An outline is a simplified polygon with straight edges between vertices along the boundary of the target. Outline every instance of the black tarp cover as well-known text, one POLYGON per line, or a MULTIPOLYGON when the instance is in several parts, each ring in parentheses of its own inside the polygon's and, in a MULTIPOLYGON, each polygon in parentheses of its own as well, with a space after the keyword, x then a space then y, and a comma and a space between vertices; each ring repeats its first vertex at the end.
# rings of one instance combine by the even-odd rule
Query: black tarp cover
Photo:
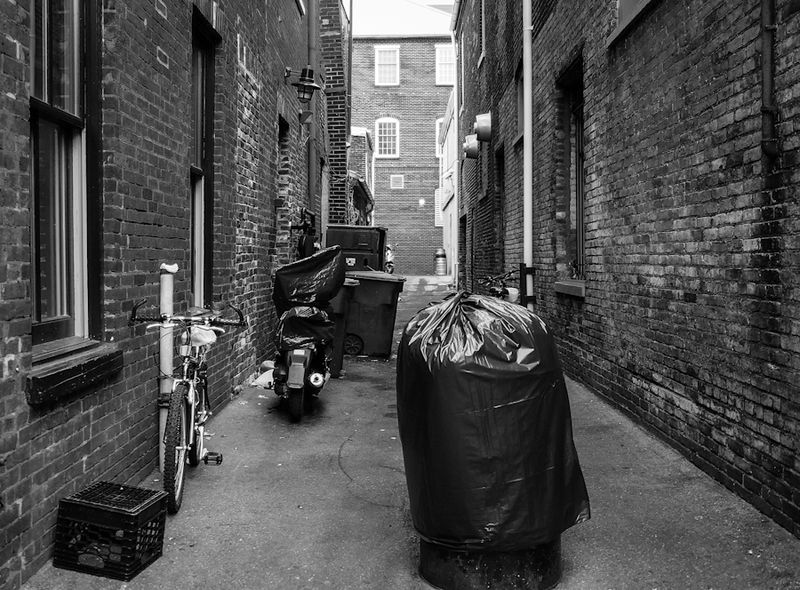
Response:
POLYGON ((334 298, 345 281, 345 262, 339 244, 319 251, 308 257, 280 267, 276 270, 273 285, 273 300, 279 313, 283 313, 291 307, 297 305, 313 306, 323 308, 334 298))
POLYGON ((276 330, 275 339, 276 348, 280 351, 291 350, 298 348, 313 348, 317 346, 325 346, 332 343, 335 333, 335 324, 330 315, 324 310, 311 306, 294 306, 282 314, 276 330))
POLYGON ((397 410, 413 524, 424 540, 457 550, 513 551, 527 549, 556 539, 566 529, 590 518, 589 500, 573 440, 570 409, 565 383, 553 337, 541 319, 522 306, 495 298, 461 292, 448 299, 419 311, 404 329, 398 351, 397 376, 397 410))

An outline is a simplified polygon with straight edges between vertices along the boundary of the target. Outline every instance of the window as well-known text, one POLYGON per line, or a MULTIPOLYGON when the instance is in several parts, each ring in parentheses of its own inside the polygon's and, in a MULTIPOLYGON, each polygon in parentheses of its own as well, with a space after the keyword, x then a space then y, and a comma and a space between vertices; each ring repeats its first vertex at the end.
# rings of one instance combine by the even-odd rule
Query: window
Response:
POLYGON ((84 99, 84 63, 81 33, 83 2, 79 0, 50 3, 43 0, 32 0, 31 78, 32 82, 31 113, 31 152, 32 158, 31 191, 33 202, 31 218, 33 325, 33 344, 38 345, 72 337, 88 338, 89 334, 87 266, 87 211, 85 165, 86 122, 84 99))
POLYGON ((442 135, 444 119, 442 118, 438 118, 435 123, 435 152, 437 157, 441 158, 443 154, 442 145, 442 135))
POLYGON ((395 119, 389 117, 377 119, 375 126, 375 134, 377 147, 376 154, 376 158, 394 158, 399 157, 399 122, 395 119))
POLYGON ((515 75, 516 95, 517 123, 517 131, 518 135, 522 135, 524 131, 524 90, 523 65, 519 64, 515 75))
POLYGON ((617 5, 617 25, 605 42, 608 48, 630 27, 643 16, 647 8, 651 7, 655 4, 655 0, 618 0, 617 5))
POLYGON ((441 227, 445 224, 443 223, 442 204, 442 195, 444 189, 440 188, 435 189, 434 199, 435 217, 434 221, 436 227, 441 227))
POLYGON ((559 79, 559 113, 562 142, 561 149, 564 182, 561 190, 560 209, 564 229, 561 233, 563 238, 563 248, 560 253, 560 262, 565 275, 570 279, 585 279, 584 217, 585 165, 584 142, 584 114, 582 61, 578 59, 559 79))
POLYGON ((404 175, 400 174, 391 174, 390 177, 390 189, 404 189, 404 175))
POLYGON ((453 85, 455 82, 455 53, 452 44, 438 44, 435 46, 436 54, 436 85, 453 85))
POLYGON ((193 16, 192 77, 192 132, 193 136, 190 171, 191 185, 190 193, 191 237, 191 284, 193 305, 201 307, 208 305, 212 288, 210 267, 212 247, 213 174, 214 76, 214 48, 220 37, 196 7, 193 16))
POLYGON ((460 72, 458 88, 457 88, 459 100, 460 110, 463 111, 464 99, 465 74, 464 70, 465 66, 464 63, 465 59, 464 48, 464 36, 462 32, 459 41, 459 62, 460 72))
POLYGON ((384 86, 399 85, 399 45, 375 46, 375 86, 384 86))
POLYGON ((480 47, 479 66, 482 61, 485 55, 486 41, 486 29, 485 6, 485 0, 480 0, 480 29, 481 27, 480 36, 480 47))

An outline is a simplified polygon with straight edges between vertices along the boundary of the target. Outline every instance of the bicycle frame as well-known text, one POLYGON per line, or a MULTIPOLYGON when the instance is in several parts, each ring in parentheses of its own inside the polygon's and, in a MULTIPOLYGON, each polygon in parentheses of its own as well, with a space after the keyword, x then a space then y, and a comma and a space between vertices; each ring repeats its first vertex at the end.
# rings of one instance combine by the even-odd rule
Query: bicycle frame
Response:
POLYGON ((147 329, 160 328, 160 359, 161 377, 159 407, 159 466, 163 476, 163 485, 168 494, 167 511, 173 514, 177 512, 181 505, 186 462, 193 467, 201 462, 221 464, 222 454, 206 451, 204 444, 204 424, 211 414, 207 392, 207 368, 206 361, 208 350, 216 341, 217 333, 225 333, 221 325, 244 326, 245 322, 241 311, 231 306, 238 315, 238 320, 224 319, 217 313, 205 311, 198 315, 182 316, 164 312, 165 307, 171 311, 171 292, 165 306, 165 282, 171 287, 171 276, 178 268, 162 265, 161 313, 160 317, 149 317, 137 316, 137 311, 147 300, 141 300, 134 305, 128 322, 131 326, 138 322, 147 323, 147 329), (181 364, 176 374, 172 365, 174 356, 173 347, 175 343, 173 333, 176 326, 179 330, 179 353, 181 364))

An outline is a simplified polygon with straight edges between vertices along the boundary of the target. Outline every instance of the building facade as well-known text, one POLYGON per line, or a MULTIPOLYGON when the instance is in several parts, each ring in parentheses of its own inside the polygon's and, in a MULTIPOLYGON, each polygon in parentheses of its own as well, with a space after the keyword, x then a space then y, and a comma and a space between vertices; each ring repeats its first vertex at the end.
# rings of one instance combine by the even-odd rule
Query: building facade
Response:
POLYGON ((353 69, 353 125, 370 130, 374 144, 374 158, 372 164, 373 224, 387 228, 387 241, 393 246, 396 273, 418 275, 433 274, 435 251, 442 246, 441 204, 436 198, 439 181, 439 161, 438 136, 454 77, 454 61, 450 36, 358 36, 354 35, 353 69))
POLYGON ((256 373, 259 363, 273 354, 271 276, 274 267, 295 258, 296 225, 304 208, 321 219, 330 163, 323 60, 320 54, 320 4, 315 0, 282 0, 265 5, 251 2, 100 0, 20 3, 2 0, 0 58, 0 119, 4 130, 0 138, 0 420, 0 588, 17 588, 50 557, 58 500, 98 480, 136 484, 156 467, 158 452, 158 338, 141 326, 126 325, 133 302, 146 298, 145 311, 159 308, 159 264, 176 262, 175 310, 227 301, 242 309, 249 325, 222 336, 209 362, 209 390, 213 407, 220 408, 256 373), (307 64, 316 71, 315 82, 322 87, 308 103, 300 103, 294 82, 307 64))
POLYGON ((793 122, 800 107, 800 70, 793 66, 800 32, 800 10, 796 2, 751 0, 740 2, 597 0, 586 2, 531 1, 532 76, 525 80, 522 2, 461 0, 452 21, 458 47, 460 137, 471 135, 477 115, 491 115, 491 138, 478 142, 474 156, 461 158, 459 187, 461 285, 479 290, 478 278, 516 267, 525 257, 525 150, 531 150, 532 261, 536 310, 556 334, 565 371, 678 449, 702 469, 790 531, 800 535, 800 464, 797 433, 800 428, 800 298, 798 289, 800 212, 795 195, 800 181, 800 134, 793 122), (531 141, 525 145, 525 91, 532 99, 531 141))

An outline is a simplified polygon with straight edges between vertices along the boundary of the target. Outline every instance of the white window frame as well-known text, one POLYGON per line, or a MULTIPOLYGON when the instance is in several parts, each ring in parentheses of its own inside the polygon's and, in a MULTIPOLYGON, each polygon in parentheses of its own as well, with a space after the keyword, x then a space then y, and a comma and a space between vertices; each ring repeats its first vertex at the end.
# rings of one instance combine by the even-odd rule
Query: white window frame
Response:
POLYGON ((452 44, 435 44, 436 60, 436 85, 441 85, 454 86, 456 77, 456 69, 455 50, 452 44), (444 75, 444 71, 449 72, 449 76, 444 75), (445 69, 445 65, 450 67, 445 69))
POLYGON ((374 48, 374 80, 375 86, 398 86, 400 83, 400 45, 376 45, 374 48), (395 54, 394 67, 394 75, 392 81, 381 80, 379 74, 381 65, 391 65, 389 62, 379 62, 379 54, 392 52, 395 54))
POLYGON ((400 154, 400 135, 399 122, 396 118, 388 117, 381 117, 375 121, 375 158, 379 159, 394 158, 398 158, 400 154), (381 153, 381 148, 382 144, 381 140, 381 136, 379 132, 380 125, 384 123, 393 123, 395 127, 395 142, 394 151, 391 153, 381 153))
POLYGON ((443 156, 443 151, 441 141, 442 140, 441 135, 442 129, 444 122, 444 118, 441 117, 436 119, 435 124, 435 153, 438 159, 443 156))
POLYGON ((405 189, 404 182, 404 174, 390 174, 390 189, 405 189))

